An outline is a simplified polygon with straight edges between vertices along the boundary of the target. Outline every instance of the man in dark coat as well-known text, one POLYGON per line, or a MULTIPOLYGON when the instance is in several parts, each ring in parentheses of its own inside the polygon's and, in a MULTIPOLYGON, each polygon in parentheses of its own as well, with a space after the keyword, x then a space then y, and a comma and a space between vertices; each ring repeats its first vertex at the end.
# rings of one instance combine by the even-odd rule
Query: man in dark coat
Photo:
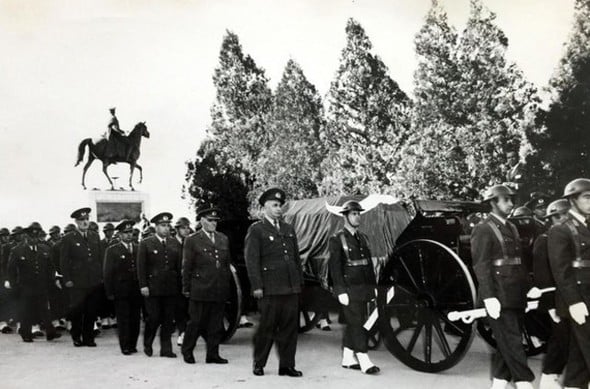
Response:
POLYGON ((176 354, 172 352, 171 336, 174 330, 174 315, 180 289, 181 257, 180 245, 177 240, 169 237, 170 225, 172 218, 172 214, 164 212, 153 217, 150 222, 155 224, 155 234, 141 241, 139 245, 138 260, 138 279, 141 293, 145 299, 145 307, 147 315, 144 333, 144 352, 148 357, 153 355, 152 345, 157 331, 160 326, 160 356, 175 358, 176 354))
POLYGON ((182 269, 182 285, 183 295, 189 299, 189 319, 182 348, 182 353, 186 363, 195 363, 193 352, 197 340, 200 334, 204 337, 207 347, 206 363, 226 364, 229 360, 222 358, 219 354, 219 348, 223 335, 223 322, 225 303, 230 297, 231 287, 230 255, 228 238, 216 230, 220 212, 217 208, 205 204, 198 210, 197 217, 201 222, 202 229, 196 233, 188 237, 184 243, 182 269))
POLYGON ((68 291, 70 311, 69 315, 72 325, 70 333, 75 347, 85 346, 96 347, 94 339, 94 323, 97 317, 98 305, 103 297, 102 278, 103 252, 99 234, 89 230, 89 220, 90 208, 82 208, 73 212, 71 216, 75 221, 77 228, 63 237, 60 252, 60 266, 63 276, 62 281, 68 291))
POLYGON ((34 222, 25 230, 26 235, 25 241, 14 248, 11 252, 8 267, 8 286, 16 291, 19 295, 21 328, 20 334, 24 342, 33 342, 32 326, 39 322, 44 325, 47 340, 52 340, 61 336, 52 324, 49 306, 49 293, 55 282, 55 270, 51 259, 49 247, 38 239, 41 228, 40 223, 34 222))
MULTIPOLYGON (((568 346, 570 334, 569 323, 566 319, 559 316, 556 311, 554 293, 544 293, 539 300, 539 310, 547 311, 551 318, 551 333, 546 345, 546 353, 543 361, 539 389, 554 389, 561 388, 559 381, 559 376, 564 370, 568 356, 568 346)), ((538 236, 533 245, 533 270, 534 286, 540 289, 555 287, 555 282, 551 271, 548 253, 548 236, 546 232, 538 236)), ((568 218, 569 202, 565 199, 560 199, 549 204, 546 210, 546 219, 554 226, 562 223, 568 218)), ((571 380, 566 372, 565 383, 571 380)))
POLYGON ((586 388, 590 380, 590 325, 588 307, 590 303, 590 179, 581 178, 572 181, 565 186, 563 198, 568 199, 571 207, 568 213, 568 217, 562 224, 553 226, 549 231, 548 238, 548 248, 550 265, 557 288, 556 305, 557 315, 570 321, 570 338, 565 387, 586 388))
MULTIPOLYGON (((18 306, 18 295, 12 290, 6 287, 8 282, 8 265, 11 251, 23 241, 24 235, 22 227, 16 226, 11 230, 8 243, 3 245, 0 261, 0 267, 3 279, 4 286, 3 293, 4 297, 3 312, 3 318, 6 323, 19 321, 18 306)), ((2 333, 11 333, 12 329, 8 324, 2 327, 2 333)))
MULTIPOLYGON (((180 292, 175 313, 175 322, 178 333, 177 345, 182 346, 185 334, 186 327, 189 316, 188 310, 189 306, 188 298, 187 298, 180 292)), ((176 221, 174 231, 176 231, 174 238, 178 241, 181 248, 181 253, 184 246, 185 239, 190 235, 190 221, 185 217, 181 217, 176 221)))
POLYGON ((346 324, 343 337, 343 350, 342 367, 347 368, 358 369, 367 374, 376 374, 381 370, 371 362, 368 356, 368 332, 363 326, 367 319, 367 303, 376 298, 376 280, 367 237, 359 231, 361 211, 365 211, 358 202, 350 200, 344 204, 341 212, 344 218, 344 228, 329 239, 329 268, 335 294, 342 306, 342 310, 346 324))
POLYGON ((525 352, 522 345, 521 325, 523 321, 527 300, 526 295, 530 285, 527 269, 522 260, 522 249, 520 245, 520 239, 516 226, 506 219, 514 206, 513 201, 514 191, 503 185, 495 185, 485 191, 483 201, 489 204, 491 209, 490 215, 473 229, 471 236, 471 250, 474 271, 478 281, 479 300, 483 303, 488 314, 489 324, 497 343, 497 348, 492 361, 492 389, 506 388, 509 381, 514 381, 518 389, 531 388, 534 375, 528 366, 525 352))
POLYGON ((106 294, 109 300, 113 301, 118 324, 117 328, 120 348, 123 355, 128 355, 137 352, 137 342, 140 330, 140 315, 142 303, 137 272, 137 258, 138 248, 132 241, 133 227, 135 223, 130 220, 124 220, 115 227, 119 232, 121 241, 108 247, 106 251, 104 263, 104 283, 106 294))
POLYGON ((4 266, 4 251, 8 249, 10 232, 7 228, 1 228, 0 231, 0 333, 8 333, 12 332, 12 328, 10 327, 8 322, 11 318, 9 314, 9 308, 10 304, 9 297, 10 291, 4 287, 4 281, 7 280, 7 270, 4 266))
POLYGON ((259 376, 264 374, 264 370, 273 342, 277 342, 279 358, 279 375, 298 377, 302 376, 302 372, 295 369, 295 359, 299 322, 299 312, 298 303, 303 281, 303 275, 296 234, 292 226, 282 221, 282 206, 285 201, 285 192, 277 188, 271 188, 260 196, 259 203, 263 208, 264 215, 260 221, 253 224, 249 227, 245 240, 245 259, 253 295, 257 299, 260 312, 260 322, 254 337, 254 353, 253 374, 259 376))

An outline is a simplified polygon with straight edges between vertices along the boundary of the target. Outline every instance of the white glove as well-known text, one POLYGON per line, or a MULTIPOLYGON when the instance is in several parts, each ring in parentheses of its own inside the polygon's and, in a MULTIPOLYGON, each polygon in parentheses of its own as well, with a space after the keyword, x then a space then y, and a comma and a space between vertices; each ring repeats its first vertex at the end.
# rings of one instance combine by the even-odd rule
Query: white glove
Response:
POLYGON ((7 279, 4 283, 4 287, 7 289, 11 289, 11 285, 9 281, 7 279))
POLYGON ((582 325, 586 322, 586 318, 589 314, 586 304, 584 302, 580 302, 569 306, 569 312, 572 318, 578 325, 582 325))
POLYGON ((561 322, 561 318, 557 315, 556 310, 555 308, 551 308, 553 309, 549 309, 548 312, 550 316, 553 321, 553 322, 557 323, 561 322))
POLYGON ((500 316, 501 309, 501 305, 498 299, 494 297, 492 298, 488 298, 483 300, 485 307, 485 308, 489 316, 490 317, 495 320, 499 318, 500 316))
POLYGON ((140 290, 142 296, 147 297, 149 296, 149 288, 147 287, 142 287, 140 290))
POLYGON ((350 301, 349 302, 349 297, 347 293, 343 293, 338 295, 338 300, 340 303, 341 304, 345 306, 348 306, 350 301))

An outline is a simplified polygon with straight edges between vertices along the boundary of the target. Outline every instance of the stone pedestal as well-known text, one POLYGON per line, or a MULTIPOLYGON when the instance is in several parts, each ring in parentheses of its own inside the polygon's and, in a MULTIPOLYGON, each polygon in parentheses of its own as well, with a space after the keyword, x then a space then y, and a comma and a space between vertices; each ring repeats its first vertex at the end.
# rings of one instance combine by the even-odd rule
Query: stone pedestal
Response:
POLYGON ((110 222, 115 224, 124 219, 130 219, 139 222, 143 213, 149 220, 150 214, 149 194, 144 192, 136 191, 89 191, 89 203, 92 208, 92 212, 98 223, 105 223, 110 222))

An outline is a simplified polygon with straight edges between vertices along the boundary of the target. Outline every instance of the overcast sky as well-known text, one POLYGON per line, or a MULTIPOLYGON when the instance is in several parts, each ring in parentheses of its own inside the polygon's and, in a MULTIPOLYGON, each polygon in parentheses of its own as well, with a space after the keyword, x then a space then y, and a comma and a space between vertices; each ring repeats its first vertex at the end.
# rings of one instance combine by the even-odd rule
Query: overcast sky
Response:
MULTIPOLYGON (((145 171, 145 182, 136 188, 151 194, 151 215, 163 210, 170 210, 175 216, 190 215, 187 203, 180 198, 185 172, 185 161, 193 157, 209 121, 209 110, 214 98, 212 75, 217 64, 220 45, 226 28, 237 33, 244 49, 267 73, 274 88, 288 59, 292 58, 299 62, 308 78, 324 96, 333 77, 345 40, 344 27, 348 18, 353 17, 361 23, 393 77, 407 93, 412 93, 412 75, 416 65, 412 39, 423 23, 431 0, 364 0, 348 1, 326 0, 273 1, 269 0, 151 1, 116 0, 110 1, 0 0, 0 186, 0 226, 28 225, 34 219, 46 226, 66 223, 71 210, 88 204, 89 196, 81 187, 81 167, 74 168, 78 143, 83 139, 103 134, 109 119, 108 107, 116 106, 121 127, 128 132, 138 121, 146 121, 152 137, 143 141, 140 161, 145 171)), ((560 57, 572 23, 574 0, 485 0, 485 4, 498 15, 497 22, 510 39, 509 56, 539 88, 545 87, 560 57)), ((468 14, 468 0, 442 0, 452 24, 462 30, 468 14)), ((99 162, 95 162, 87 176, 87 187, 108 188, 99 162)), ((112 176, 120 176, 119 185, 126 184, 128 166, 111 167, 112 176)))

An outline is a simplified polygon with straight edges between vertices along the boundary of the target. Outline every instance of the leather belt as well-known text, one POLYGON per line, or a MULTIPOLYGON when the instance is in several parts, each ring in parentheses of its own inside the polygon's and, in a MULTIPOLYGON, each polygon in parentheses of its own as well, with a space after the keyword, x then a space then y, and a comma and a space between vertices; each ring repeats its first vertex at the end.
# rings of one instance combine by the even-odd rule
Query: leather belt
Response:
POLYGON ((357 260, 347 260, 346 262, 346 266, 365 266, 369 264, 368 260, 366 259, 361 259, 357 260))
POLYGON ((495 266, 500 266, 517 265, 521 265, 522 263, 521 258, 503 258, 501 259, 497 259, 492 261, 492 265, 495 266))
POLYGON ((572 267, 575 268, 590 268, 590 260, 576 260, 572 262, 572 267))

